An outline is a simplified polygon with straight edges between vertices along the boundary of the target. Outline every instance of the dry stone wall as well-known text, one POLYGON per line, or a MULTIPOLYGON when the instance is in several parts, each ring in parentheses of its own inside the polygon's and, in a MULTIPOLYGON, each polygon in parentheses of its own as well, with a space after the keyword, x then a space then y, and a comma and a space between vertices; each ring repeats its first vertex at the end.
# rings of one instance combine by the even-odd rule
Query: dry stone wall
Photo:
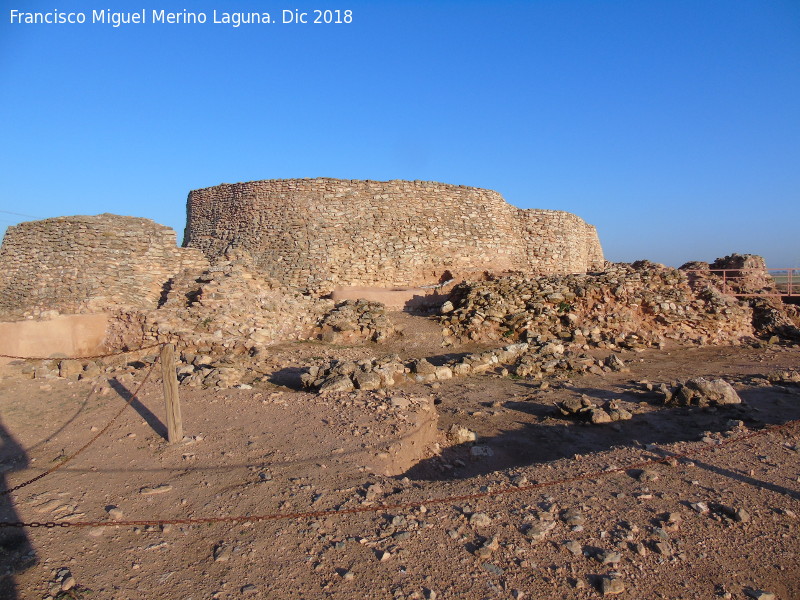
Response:
POLYGON ((595 228, 571 213, 548 210, 522 210, 508 204, 496 191, 421 181, 371 181, 324 179, 272 180, 222 185, 190 192, 184 245, 202 251, 212 262, 243 258, 285 285, 330 291, 336 285, 391 286, 415 286, 435 283, 449 274, 458 278, 483 271, 515 271, 549 273, 583 273, 603 266, 602 251, 595 228))
POLYGON ((68 216, 23 223, 7 229, 0 251, 0 313, 12 317, 55 309, 64 312, 88 312, 123 306, 155 309, 160 299, 166 282, 185 269, 200 270, 209 267, 206 259, 198 250, 177 248, 175 231, 147 219, 108 214, 93 216, 68 216))

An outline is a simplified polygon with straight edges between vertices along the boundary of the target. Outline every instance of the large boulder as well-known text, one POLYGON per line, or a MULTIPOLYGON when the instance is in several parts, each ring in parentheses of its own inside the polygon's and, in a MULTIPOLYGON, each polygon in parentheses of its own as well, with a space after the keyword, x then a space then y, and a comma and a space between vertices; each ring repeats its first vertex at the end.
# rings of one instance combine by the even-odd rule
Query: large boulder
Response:
POLYGON ((709 380, 701 376, 687 381, 667 394, 666 403, 687 406, 715 406, 737 404, 742 402, 740 397, 731 385, 723 379, 717 379, 709 380))
POLYGON ((319 389, 319 393, 336 392, 348 392, 353 391, 355 386, 349 376, 343 375, 336 375, 322 384, 319 389))

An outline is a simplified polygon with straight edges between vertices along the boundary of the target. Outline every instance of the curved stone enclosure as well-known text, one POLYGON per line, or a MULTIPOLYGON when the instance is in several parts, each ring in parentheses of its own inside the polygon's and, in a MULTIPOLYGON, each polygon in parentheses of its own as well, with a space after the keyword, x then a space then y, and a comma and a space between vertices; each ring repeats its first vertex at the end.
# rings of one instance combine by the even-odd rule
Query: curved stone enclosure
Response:
POLYGON ((458 277, 485 271, 515 271, 549 273, 581 273, 603 266, 603 254, 595 228, 573 214, 561 211, 517 208, 509 204, 495 191, 430 182, 396 180, 387 182, 317 178, 294 180, 269 180, 216 186, 189 192, 184 246, 201 250, 210 261, 244 257, 277 280, 292 286, 326 289, 344 285, 389 287, 433 284, 449 276, 458 277))
POLYGON ((327 293, 338 287, 427 287, 447 279, 471 278, 484 272, 581 273, 603 267, 603 256, 595 228, 569 212, 516 208, 505 202, 499 194, 489 190, 419 181, 369 181, 326 179, 261 181, 217 186, 189 193, 184 248, 177 248, 175 231, 147 219, 107 214, 50 218, 9 227, 0 249, 0 313, 13 317, 31 316, 53 308, 63 312, 98 312, 116 307, 156 308, 174 283, 177 275, 187 270, 198 273, 220 261, 235 259, 250 263, 262 275, 283 286, 327 293))
POLYGON ((30 311, 40 309, 57 309, 63 312, 97 311, 118 306, 153 308, 157 306, 166 284, 174 275, 187 268, 202 268, 209 265, 199 251, 177 247, 175 230, 143 218, 103 214, 95 216, 70 216, 27 222, 8 228, 0 248, 0 312, 30 311))

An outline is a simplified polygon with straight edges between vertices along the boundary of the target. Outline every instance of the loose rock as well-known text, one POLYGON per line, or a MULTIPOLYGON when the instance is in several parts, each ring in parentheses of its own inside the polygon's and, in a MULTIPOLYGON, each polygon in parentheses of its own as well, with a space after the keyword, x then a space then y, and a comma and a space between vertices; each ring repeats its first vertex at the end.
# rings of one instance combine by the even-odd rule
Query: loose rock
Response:
POLYGON ((601 591, 603 595, 615 595, 625 592, 625 587, 623 581, 619 578, 607 576, 603 576, 601 580, 601 591))

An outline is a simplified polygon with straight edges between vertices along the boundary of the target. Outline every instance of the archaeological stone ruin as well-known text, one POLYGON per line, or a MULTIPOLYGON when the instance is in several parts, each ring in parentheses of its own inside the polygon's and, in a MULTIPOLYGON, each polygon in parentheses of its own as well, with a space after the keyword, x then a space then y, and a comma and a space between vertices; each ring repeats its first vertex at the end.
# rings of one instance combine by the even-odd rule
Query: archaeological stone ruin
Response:
POLYGON ((205 257, 197 250, 177 247, 175 231, 147 219, 107 214, 94 216, 60 217, 24 223, 8 228, 0 248, 0 314, 39 309, 55 309, 65 312, 90 312, 116 306, 156 308, 166 283, 177 274, 187 269, 200 270, 208 266, 205 257))
POLYGON ((329 292, 337 285, 365 285, 385 288, 437 284, 443 278, 465 277, 483 272, 519 271, 549 273, 582 273, 603 266, 603 255, 595 228, 574 215, 560 211, 514 208, 494 191, 429 182, 309 179, 301 180, 274 180, 222 185, 189 193, 184 248, 176 248, 175 231, 145 219, 112 215, 62 217, 25 223, 8 228, 0 253, 0 312, 50 308, 74 312, 111 306, 156 307, 170 287, 170 280, 186 270, 197 272, 232 259, 246 263, 280 286, 329 292))
POLYGON ((247 256, 255 266, 280 282, 297 287, 325 288, 340 284, 385 287, 435 284, 443 277, 462 277, 486 271, 518 271, 548 273, 583 273, 603 266, 603 255, 595 228, 571 213, 550 210, 518 209, 507 203, 496 191, 421 181, 391 181, 387 182, 323 179, 275 180, 223 185, 190 192, 184 245, 201 250, 212 263, 226 258, 247 256))
MULTIPOLYGON (((180 352, 179 379, 185 385, 222 388, 248 385, 269 375, 276 365, 265 362, 266 348, 283 342, 312 341, 332 347, 374 344, 376 355, 357 364, 322 358, 306 367, 300 385, 312 390, 374 390, 413 382, 426 383, 499 369, 520 377, 540 378, 560 373, 601 372, 625 367, 587 354, 589 350, 613 351, 664 348, 672 344, 737 344, 760 337, 800 339, 797 310, 773 299, 738 299, 733 293, 773 288, 762 258, 735 254, 711 263, 689 263, 678 270, 641 260, 630 265, 605 262, 596 229, 569 212, 514 208, 494 191, 429 182, 304 179, 226 184, 189 193, 184 248, 177 247, 175 231, 146 219, 111 215, 62 217, 10 226, 0 249, 0 319, 13 348, 45 347, 69 355, 89 349, 81 333, 89 327, 78 316, 102 314, 104 320, 90 323, 93 341, 106 328, 102 348, 120 350, 167 342, 176 344, 180 352), (423 314, 444 348, 477 343, 482 351, 427 363, 424 357, 380 353, 381 344, 404 339, 391 307, 423 314), (54 325, 32 333, 26 345, 16 324, 47 319, 54 325), (732 267, 751 273, 733 288, 719 278, 720 269, 732 267), (401 295, 401 305, 390 306, 377 291, 401 295), (69 345, 46 337, 57 330, 70 339, 69 345)), ((41 375, 62 372, 59 365, 41 364, 41 375)))

